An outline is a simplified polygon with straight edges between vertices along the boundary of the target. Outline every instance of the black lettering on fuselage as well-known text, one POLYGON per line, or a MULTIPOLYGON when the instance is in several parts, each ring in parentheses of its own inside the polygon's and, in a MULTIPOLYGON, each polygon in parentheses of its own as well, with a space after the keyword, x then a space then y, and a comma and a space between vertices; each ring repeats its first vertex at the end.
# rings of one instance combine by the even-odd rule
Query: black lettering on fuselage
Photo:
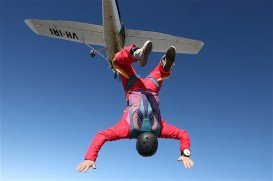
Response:
POLYGON ((59 36, 60 36, 59 32, 57 31, 59 30, 53 29, 53 31, 54 35, 59 36))
POLYGON ((73 39, 79 39, 76 34, 77 33, 73 33, 73 39))
POLYGON ((67 32, 65 32, 67 37, 72 39, 72 37, 71 33, 66 31, 67 32))
POLYGON ((54 35, 53 31, 50 27, 49 29, 52 35, 54 35))
POLYGON ((50 30, 51 35, 60 37, 60 36, 62 37, 66 37, 72 39, 79 39, 76 33, 72 32, 72 33, 67 31, 63 32, 61 30, 52 28, 49 28, 49 32, 50 30))
POLYGON ((61 31, 59 30, 60 35, 63 37, 63 35, 61 31))

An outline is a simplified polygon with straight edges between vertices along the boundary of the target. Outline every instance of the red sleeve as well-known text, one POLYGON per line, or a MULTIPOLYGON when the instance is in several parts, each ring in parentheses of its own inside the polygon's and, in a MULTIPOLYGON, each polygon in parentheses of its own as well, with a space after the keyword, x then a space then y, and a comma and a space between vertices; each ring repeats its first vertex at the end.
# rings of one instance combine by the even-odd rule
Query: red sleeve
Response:
POLYGON ((184 130, 179 129, 174 126, 167 124, 163 119, 161 122, 161 129, 160 138, 167 138, 176 139, 180 141, 180 151, 183 151, 185 149, 189 149, 190 151, 190 141, 189 134, 184 130))
POLYGON ((115 140, 129 138, 130 136, 130 127, 128 123, 126 122, 125 117, 126 119, 126 114, 128 114, 128 111, 125 111, 122 118, 117 124, 112 127, 105 130, 101 131, 96 134, 87 151, 85 156, 85 160, 89 160, 96 161, 97 157, 98 157, 98 153, 101 148, 105 142, 109 141, 113 141, 115 140))

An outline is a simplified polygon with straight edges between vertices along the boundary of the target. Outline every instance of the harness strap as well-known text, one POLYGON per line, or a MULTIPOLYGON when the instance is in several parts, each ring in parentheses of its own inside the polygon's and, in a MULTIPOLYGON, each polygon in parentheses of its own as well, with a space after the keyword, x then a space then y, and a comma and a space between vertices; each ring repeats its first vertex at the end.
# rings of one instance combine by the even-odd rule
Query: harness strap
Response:
POLYGON ((134 75, 130 77, 127 82, 126 86, 126 90, 130 90, 130 89, 133 85, 139 78, 141 76, 138 75, 134 75))
POLYGON ((140 107, 140 111, 143 116, 143 118, 141 128, 141 132, 150 131, 152 129, 151 126, 150 119, 150 115, 152 112, 152 108, 149 102, 147 97, 145 96, 147 95, 142 94, 142 99, 140 107))
POLYGON ((160 87, 160 85, 158 81, 159 80, 157 80, 153 77, 147 77, 147 79, 149 79, 158 87, 160 87))
POLYGON ((129 79, 129 76, 120 68, 116 65, 116 59, 114 58, 112 62, 113 67, 117 73, 121 75, 127 79, 129 79))
MULTIPOLYGON (((158 124, 157 129, 153 132, 159 137, 160 136, 161 128, 161 124, 160 126, 161 120, 161 116, 160 109, 157 111, 157 110, 153 105, 152 103, 151 105, 151 98, 152 97, 148 96, 147 97, 149 104, 150 108, 151 106, 151 111, 153 111, 157 112, 157 113, 158 117, 158 124)), ((152 131, 152 128, 151 129, 152 131)))
POLYGON ((131 133, 130 138, 137 138, 140 133, 140 131, 136 130, 135 128, 134 130, 133 116, 133 115, 131 107, 129 108, 130 120, 130 131, 131 133))
POLYGON ((130 138, 137 138, 141 133, 146 132, 152 132, 156 134, 159 137, 161 129, 160 121, 161 123, 160 109, 158 113, 152 104, 151 96, 152 95, 143 93, 142 95, 141 93, 141 98, 139 107, 136 111, 135 113, 133 110, 132 105, 128 100, 127 102, 127 106, 129 106, 130 128, 131 133, 130 138), (142 116, 137 119, 141 119, 141 125, 140 130, 136 130, 134 127, 134 121, 136 121, 133 117, 134 114, 138 114, 138 116, 142 116), (152 130, 152 124, 151 120, 154 115, 154 112, 157 112, 158 118, 157 116, 158 125, 156 130, 152 130))

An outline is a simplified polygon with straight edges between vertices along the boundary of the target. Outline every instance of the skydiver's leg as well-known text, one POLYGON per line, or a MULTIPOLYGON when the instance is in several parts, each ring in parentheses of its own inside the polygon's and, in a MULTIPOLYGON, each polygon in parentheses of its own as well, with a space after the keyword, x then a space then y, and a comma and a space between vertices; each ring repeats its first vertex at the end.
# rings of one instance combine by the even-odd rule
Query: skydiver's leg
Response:
POLYGON ((115 57, 113 61, 113 65, 115 69, 119 74, 121 78, 123 86, 125 91, 127 90, 126 86, 129 78, 134 76, 137 74, 135 70, 132 66, 132 63, 136 61, 136 60, 132 55, 132 50, 137 47, 134 45, 129 45, 131 46, 124 47, 122 50, 115 54, 115 57))
POLYGON ((129 79, 132 77, 136 76, 136 72, 132 66, 132 63, 138 61, 141 66, 142 66, 146 65, 148 58, 149 55, 152 49, 152 42, 150 41, 146 41, 142 48, 139 48, 134 45, 127 46, 117 53, 116 53, 115 57, 113 61, 113 65, 115 69, 121 76, 122 81, 124 89, 127 90, 126 86, 129 79))
POLYGON ((176 53, 175 49, 174 47, 170 47, 167 51, 165 55, 161 58, 159 65, 156 66, 153 71, 149 74, 145 80, 149 80, 144 82, 146 82, 146 86, 151 90, 155 92, 158 92, 164 80, 170 77, 172 69, 173 64, 175 59, 176 53))
POLYGON ((135 45, 131 45, 126 47, 125 47, 121 50, 115 54, 115 57, 113 61, 113 65, 115 69, 121 76, 123 78, 127 79, 133 75, 137 74, 136 73, 136 72, 132 66, 132 63, 136 61, 131 52, 135 48, 137 47, 135 45))

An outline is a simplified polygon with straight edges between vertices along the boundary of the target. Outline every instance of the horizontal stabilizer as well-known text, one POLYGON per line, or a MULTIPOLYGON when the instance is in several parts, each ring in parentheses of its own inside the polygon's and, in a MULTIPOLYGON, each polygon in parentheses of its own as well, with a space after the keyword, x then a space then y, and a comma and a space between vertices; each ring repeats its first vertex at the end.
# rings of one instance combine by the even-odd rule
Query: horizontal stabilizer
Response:
POLYGON ((177 53, 194 54, 198 53, 202 47, 204 43, 200 41, 196 40, 189 39, 161 33, 148 31, 135 30, 131 29, 127 29, 126 32, 125 45, 131 44, 135 44, 137 46, 141 47, 145 41, 150 40, 153 42, 153 51, 158 52, 164 52, 171 46, 175 46, 176 50, 177 53))
POLYGON ((46 20, 30 19, 26 19, 25 22, 30 28, 30 29, 36 33, 36 34, 55 38, 67 40, 77 42, 91 44, 104 46, 105 44, 103 37, 103 27, 99 25, 89 24, 78 22, 68 21, 46 20))

